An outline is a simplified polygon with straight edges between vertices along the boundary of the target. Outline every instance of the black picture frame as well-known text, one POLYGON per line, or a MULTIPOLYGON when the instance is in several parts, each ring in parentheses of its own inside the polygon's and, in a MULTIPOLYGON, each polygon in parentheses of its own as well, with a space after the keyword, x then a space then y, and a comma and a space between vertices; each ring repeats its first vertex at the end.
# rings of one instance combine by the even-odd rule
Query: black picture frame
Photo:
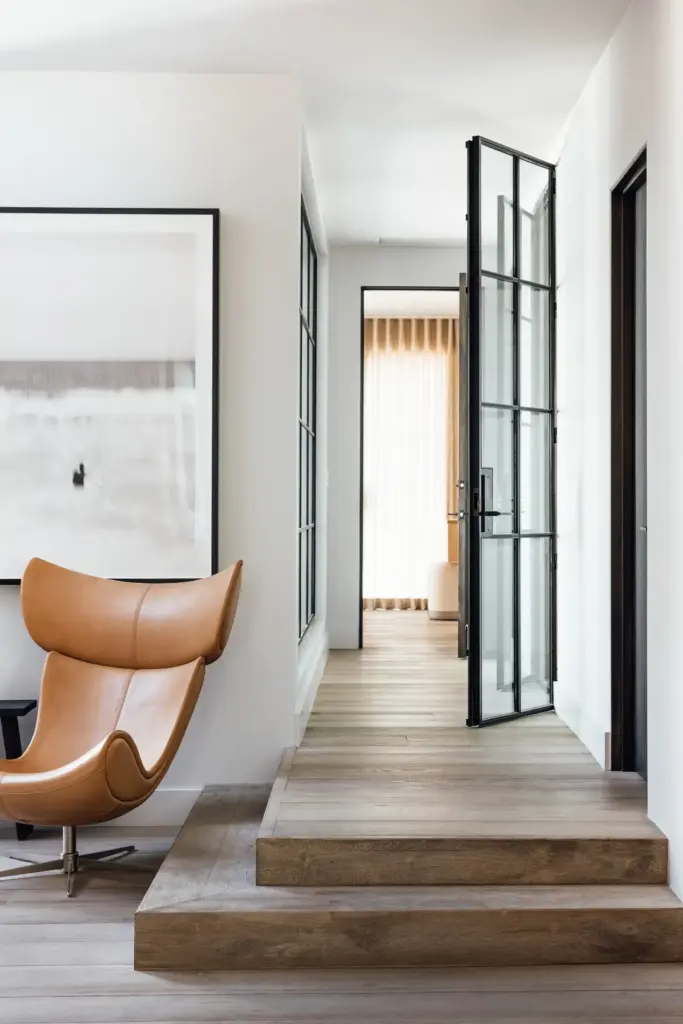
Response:
MULTIPOLYGON (((0 206, 0 218, 5 215, 20 215, 149 216, 177 217, 197 216, 209 218, 211 225, 211 351, 210 355, 211 377, 211 435, 210 480, 211 493, 209 509, 210 529, 210 576, 219 571, 219 477, 220 367, 220 209, 212 207, 171 207, 25 206, 0 206)), ((128 582, 157 583, 186 582, 200 577, 193 576, 129 577, 113 577, 128 582)), ((18 586, 21 582, 21 578, 0 576, 0 586, 18 586)))

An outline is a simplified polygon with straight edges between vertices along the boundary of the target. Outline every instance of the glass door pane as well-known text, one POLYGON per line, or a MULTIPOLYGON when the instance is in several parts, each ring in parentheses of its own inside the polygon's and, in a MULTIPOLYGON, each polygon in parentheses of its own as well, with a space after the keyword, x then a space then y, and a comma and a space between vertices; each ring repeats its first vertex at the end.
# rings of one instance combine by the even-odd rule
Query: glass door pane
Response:
POLYGON ((550 602, 551 556, 550 539, 533 537, 521 539, 520 544, 520 666, 521 711, 547 707, 551 702, 551 606, 550 602))
POLYGON ((514 578, 514 543, 512 539, 487 539, 482 546, 481 559, 482 590, 481 613, 481 720, 493 719, 512 714, 515 709, 514 684, 515 679, 514 578))
POLYGON ((554 466, 555 462, 554 314, 555 308, 554 240, 554 167, 477 137, 468 144, 468 302, 469 384, 468 388, 469 464, 467 519, 469 674, 469 725, 478 726, 552 708, 554 650, 555 552, 554 466))

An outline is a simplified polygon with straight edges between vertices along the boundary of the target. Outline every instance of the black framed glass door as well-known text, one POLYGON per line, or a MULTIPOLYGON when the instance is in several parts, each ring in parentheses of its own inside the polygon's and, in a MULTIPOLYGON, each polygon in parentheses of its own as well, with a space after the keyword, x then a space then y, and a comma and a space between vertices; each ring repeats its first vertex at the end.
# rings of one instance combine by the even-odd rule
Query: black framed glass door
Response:
POLYGON ((469 355, 468 408, 469 464, 467 506, 469 591, 468 614, 469 668, 468 726, 480 726, 552 709, 555 656, 555 574, 556 552, 555 497, 555 255, 554 232, 555 166, 476 136, 468 144, 468 341, 469 355))

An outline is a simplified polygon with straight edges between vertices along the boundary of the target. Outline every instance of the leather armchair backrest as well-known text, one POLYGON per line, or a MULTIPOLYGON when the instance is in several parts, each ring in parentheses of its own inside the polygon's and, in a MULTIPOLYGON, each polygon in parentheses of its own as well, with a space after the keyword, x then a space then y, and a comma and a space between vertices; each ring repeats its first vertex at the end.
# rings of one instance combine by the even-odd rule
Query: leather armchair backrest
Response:
POLYGON ((207 663, 216 660, 225 648, 235 615, 241 584, 242 561, 211 577, 187 582, 147 584, 102 579, 69 570, 35 557, 30 561, 24 573, 21 588, 22 611, 27 629, 34 641, 46 651, 56 651, 68 657, 97 665, 130 669, 158 669, 184 665, 202 657, 207 663))

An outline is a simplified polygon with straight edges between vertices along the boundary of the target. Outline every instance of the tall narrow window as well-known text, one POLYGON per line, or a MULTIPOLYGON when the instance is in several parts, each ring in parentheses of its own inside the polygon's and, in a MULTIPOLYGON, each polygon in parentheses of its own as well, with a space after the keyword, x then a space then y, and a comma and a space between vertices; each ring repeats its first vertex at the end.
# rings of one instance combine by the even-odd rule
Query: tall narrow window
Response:
POLYGON ((299 599, 299 640, 303 638, 315 615, 316 607, 316 434, 317 388, 317 255, 306 211, 302 201, 300 253, 300 312, 299 385, 299 527, 298 531, 299 599))

